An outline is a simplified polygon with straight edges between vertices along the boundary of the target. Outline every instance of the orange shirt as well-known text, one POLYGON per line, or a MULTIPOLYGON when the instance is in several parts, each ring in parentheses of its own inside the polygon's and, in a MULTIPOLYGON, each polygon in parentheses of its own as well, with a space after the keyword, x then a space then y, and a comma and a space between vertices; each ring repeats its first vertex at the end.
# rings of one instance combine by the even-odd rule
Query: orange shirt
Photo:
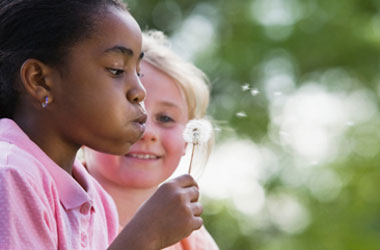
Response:
POLYGON ((165 250, 219 250, 218 246, 217 245, 214 240, 206 229, 205 227, 202 227, 198 230, 194 231, 191 235, 177 243, 169 247, 164 249, 165 250))

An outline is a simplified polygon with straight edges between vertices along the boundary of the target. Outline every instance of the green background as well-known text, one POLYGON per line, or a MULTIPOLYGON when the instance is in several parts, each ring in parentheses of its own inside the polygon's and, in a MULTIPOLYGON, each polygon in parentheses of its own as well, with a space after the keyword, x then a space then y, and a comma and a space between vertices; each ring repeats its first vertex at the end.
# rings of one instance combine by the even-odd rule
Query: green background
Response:
POLYGON ((267 250, 380 250, 380 211, 379 176, 380 118, 378 110, 379 103, 380 47, 380 0, 234 0, 185 1, 163 0, 135 0, 127 1, 131 12, 143 29, 161 29, 172 39, 177 41, 177 51, 206 72, 211 81, 212 97, 209 112, 219 127, 217 139, 218 146, 232 138, 244 139, 262 147, 270 148, 280 165, 267 178, 256 180, 265 190, 266 201, 261 211, 253 215, 241 212, 229 198, 219 199, 211 195, 203 197, 205 208, 204 218, 206 226, 222 250, 250 249, 267 250), (286 204, 275 200, 279 197, 290 198, 303 208, 300 216, 288 217, 294 220, 300 219, 301 226, 297 229, 297 220, 290 229, 277 222, 288 216, 286 204), (329 145, 328 153, 306 153, 315 141, 307 139, 309 135, 306 128, 320 128, 308 131, 316 136, 315 140, 325 138, 330 143, 317 145, 329 145), (297 125, 304 130, 306 143, 295 148, 293 137, 286 143, 286 136, 297 134, 297 125), (285 112, 283 107, 287 107, 288 115, 294 114, 290 131, 286 131, 287 125, 276 119, 276 114, 285 112), (305 109, 301 112, 296 104, 290 105, 288 100, 303 100, 300 104, 305 109), (341 100, 340 109, 335 111, 332 100, 341 100), (188 43, 178 42, 182 36, 193 42, 188 43), (288 179, 290 174, 295 180, 305 180, 296 184, 288 179), (334 111, 326 121, 321 122, 330 111, 334 111), (321 131, 328 137, 318 136, 315 132, 321 131), (345 119, 333 120, 344 113, 345 119), (305 117, 313 117, 306 126, 305 117), (251 94, 250 90, 257 90, 256 94, 251 94), (241 89, 245 84, 249 90, 241 89), (315 98, 319 93, 322 99, 315 98))

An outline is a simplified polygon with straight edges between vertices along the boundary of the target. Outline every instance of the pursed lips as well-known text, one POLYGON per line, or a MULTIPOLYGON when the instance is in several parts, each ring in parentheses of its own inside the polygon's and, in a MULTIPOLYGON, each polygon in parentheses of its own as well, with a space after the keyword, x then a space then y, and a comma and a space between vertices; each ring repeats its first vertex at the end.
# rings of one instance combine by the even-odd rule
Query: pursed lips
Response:
POLYGON ((142 113, 133 121, 136 122, 142 125, 146 125, 145 124, 147 120, 147 115, 144 113, 142 113))
POLYGON ((135 128, 137 128, 139 132, 139 137, 142 136, 145 130, 145 124, 147 120, 147 115, 144 113, 140 113, 137 117, 137 118, 133 120, 133 124, 135 125, 135 128))

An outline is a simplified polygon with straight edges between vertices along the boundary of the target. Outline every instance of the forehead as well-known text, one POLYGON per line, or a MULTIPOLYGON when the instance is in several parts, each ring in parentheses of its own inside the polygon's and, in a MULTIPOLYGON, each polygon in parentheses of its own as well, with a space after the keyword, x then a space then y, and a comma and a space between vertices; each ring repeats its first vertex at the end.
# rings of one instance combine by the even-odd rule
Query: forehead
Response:
POLYGON ((185 95, 182 89, 176 81, 168 75, 163 72, 150 64, 143 60, 141 64, 141 72, 143 75, 142 79, 142 83, 146 89, 147 93, 146 104, 154 102, 158 104, 169 106, 171 104, 176 106, 182 110, 187 113, 188 108, 187 105, 185 95))
MULTIPOLYGON (((91 30, 90 36, 80 41, 71 48, 71 50, 79 50, 82 52, 91 51, 93 56, 100 56, 105 53, 109 52, 109 48, 128 48, 133 52, 133 56, 137 58, 140 56, 141 50, 141 31, 139 26, 135 20, 130 14, 129 12, 111 7, 109 7, 107 11, 94 18, 94 25, 91 30)), ((118 51, 122 54, 127 54, 120 50, 118 51)), ((112 52, 116 52, 119 50, 115 50, 112 52)))

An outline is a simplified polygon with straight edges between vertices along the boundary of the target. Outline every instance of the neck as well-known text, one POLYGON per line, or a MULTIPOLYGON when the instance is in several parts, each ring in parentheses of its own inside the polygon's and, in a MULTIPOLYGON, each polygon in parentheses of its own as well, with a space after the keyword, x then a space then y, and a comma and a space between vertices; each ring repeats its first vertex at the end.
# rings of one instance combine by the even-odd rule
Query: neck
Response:
POLYGON ((103 188, 111 195, 114 200, 117 207, 119 218, 119 223, 121 228, 125 227, 129 222, 142 204, 154 193, 157 187, 145 188, 134 188, 126 186, 116 185, 114 183, 104 179, 105 178, 96 178, 103 188))
POLYGON ((43 150, 56 164, 66 171, 71 175, 73 165, 76 155, 79 146, 73 145, 67 142, 61 137, 56 132, 50 125, 49 127, 49 121, 40 121, 36 122, 35 119, 25 119, 23 115, 22 117, 15 115, 13 119, 23 131, 27 134, 29 138, 43 150))

